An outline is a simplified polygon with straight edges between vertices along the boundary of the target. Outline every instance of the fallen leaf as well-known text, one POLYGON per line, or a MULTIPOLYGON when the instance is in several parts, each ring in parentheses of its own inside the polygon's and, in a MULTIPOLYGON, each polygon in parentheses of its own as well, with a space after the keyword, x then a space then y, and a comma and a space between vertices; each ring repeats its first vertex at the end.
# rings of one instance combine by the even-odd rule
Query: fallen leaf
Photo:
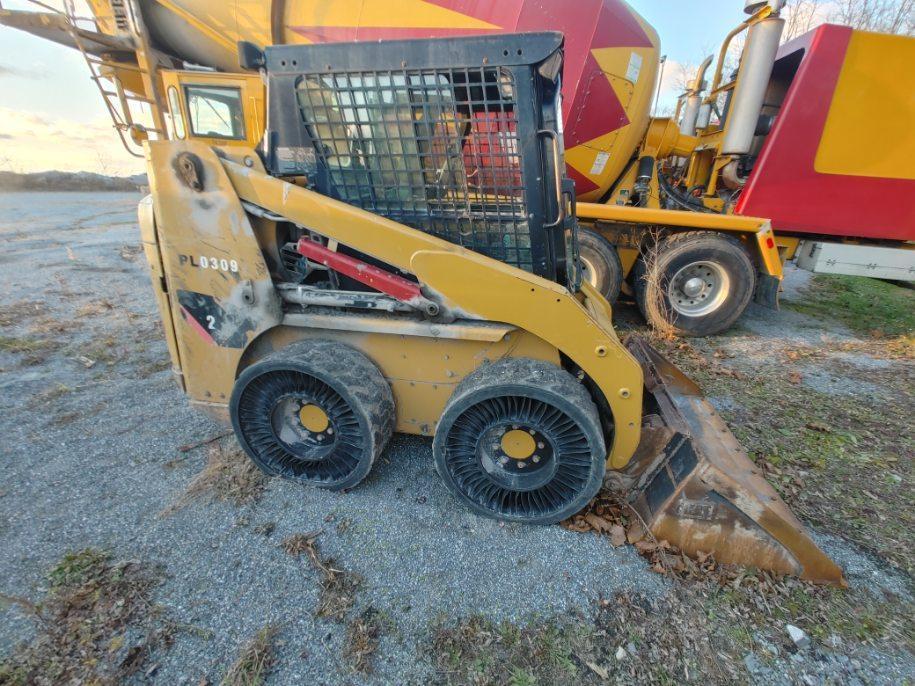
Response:
POLYGON ((611 544, 615 547, 619 547, 625 544, 627 538, 625 530, 621 525, 613 525, 610 531, 610 536, 611 544))
POLYGON ((644 553, 652 552, 658 549, 658 544, 652 541, 641 540, 636 542, 635 546, 639 552, 644 553))
POLYGON ((789 382, 793 384, 800 384, 802 380, 802 375, 798 372, 789 372, 788 377, 789 382))
POLYGON ((586 521, 596 530, 602 533, 611 530, 612 526, 609 521, 590 513, 585 515, 586 521))
POLYGON ((605 680, 609 678, 609 673, 607 669, 596 664, 592 662, 586 662, 586 665, 596 674, 602 679, 605 680))

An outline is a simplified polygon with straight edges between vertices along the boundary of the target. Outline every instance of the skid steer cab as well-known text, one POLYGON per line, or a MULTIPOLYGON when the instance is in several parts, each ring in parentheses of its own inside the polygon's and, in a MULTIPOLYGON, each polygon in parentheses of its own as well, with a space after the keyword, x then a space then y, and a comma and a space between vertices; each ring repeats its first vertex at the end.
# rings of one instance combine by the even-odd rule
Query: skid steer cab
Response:
POLYGON ((473 512, 502 520, 542 524, 557 522, 581 510, 610 476, 627 494, 649 529, 690 553, 711 552, 719 559, 840 584, 843 574, 818 548, 759 473, 699 391, 643 342, 622 343, 613 330, 609 303, 580 277, 573 185, 566 179, 559 116, 563 37, 558 33, 269 48, 263 53, 243 45, 243 66, 263 70, 269 95, 266 135, 261 149, 184 139, 146 144, 152 197, 140 207, 143 236, 176 373, 192 403, 229 419, 244 450, 263 471, 311 486, 340 490, 355 487, 368 473, 395 431, 432 437, 432 458, 445 486, 473 512))

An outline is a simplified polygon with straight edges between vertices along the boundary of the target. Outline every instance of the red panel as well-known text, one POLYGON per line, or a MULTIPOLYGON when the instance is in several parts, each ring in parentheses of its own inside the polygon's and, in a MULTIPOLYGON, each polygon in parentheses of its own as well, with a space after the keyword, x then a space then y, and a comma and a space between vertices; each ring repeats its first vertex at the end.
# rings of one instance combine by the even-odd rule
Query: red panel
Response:
MULTIPOLYGON (((470 129, 462 149, 462 155, 467 174, 468 184, 477 191, 498 188, 503 192, 519 197, 523 196, 523 189, 520 165, 520 157, 515 149, 517 140, 514 113, 475 112, 471 121, 470 129)), ((445 166, 438 163, 437 158, 433 158, 440 169, 445 166)), ((433 153, 437 152, 433 143, 433 153)))
POLYGON ((351 278, 404 302, 413 302, 423 297, 418 284, 352 257, 329 249, 321 244, 307 238, 303 238, 298 241, 297 249, 299 253, 351 278))
POLYGON ((360 27, 290 26, 289 29, 313 42, 320 43, 360 41, 393 40, 423 38, 442 38, 497 33, 496 29, 448 28, 424 28, 360 27))
POLYGON ((566 170, 568 177, 574 181, 576 193, 578 196, 599 189, 599 186, 578 171, 570 165, 566 165, 566 170))
POLYGON ((582 144, 621 128, 629 123, 626 112, 611 85, 593 56, 589 52, 582 76, 583 80, 577 89, 569 112, 564 114, 566 121, 565 144, 569 148, 582 144))
POLYGON ((848 27, 824 26, 816 30, 809 42, 809 47, 737 207, 737 214, 770 218, 777 231, 895 240, 915 240, 915 181, 817 173, 815 160, 852 32, 848 27))

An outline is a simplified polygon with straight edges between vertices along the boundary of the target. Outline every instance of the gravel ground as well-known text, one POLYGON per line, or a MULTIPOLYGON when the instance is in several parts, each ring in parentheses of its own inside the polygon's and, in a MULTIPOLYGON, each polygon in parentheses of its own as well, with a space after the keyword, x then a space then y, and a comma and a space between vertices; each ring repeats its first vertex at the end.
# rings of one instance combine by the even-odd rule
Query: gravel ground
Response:
MULTIPOLYGON (((270 683, 422 683, 430 676, 421 643, 433 623, 481 613, 494 620, 514 623, 588 608, 596 599, 627 591, 663 599, 672 582, 651 572, 632 547, 612 548, 604 539, 551 527, 506 526, 471 515, 448 495, 433 472, 430 441, 398 436, 367 480, 348 495, 308 490, 273 479, 259 502, 239 507, 228 503, 194 502, 172 514, 163 514, 205 464, 206 449, 180 453, 177 448, 225 431, 189 407, 165 368, 168 353, 162 340, 135 224, 135 194, 68 194, 0 194, 0 306, 24 309, 16 321, 0 330, 6 337, 51 339, 52 345, 35 353, 0 351, 0 592, 37 601, 46 589, 45 573, 65 552, 92 546, 111 550, 118 559, 139 559, 163 566, 165 577, 156 598, 178 622, 195 628, 179 632, 173 647, 154 658, 158 667, 147 680, 167 685, 219 679, 244 642, 268 622, 281 625, 281 652, 270 683), (389 619, 371 676, 354 676, 341 659, 343 626, 312 616, 319 595, 318 576, 304 558, 295 559, 278 548, 285 536, 321 529, 320 550, 365 579, 356 608, 374 606, 389 619), (255 527, 276 523, 267 537, 255 527)), ((824 546, 847 566, 852 583, 874 583, 906 593, 906 583, 840 539, 824 538, 824 546)), ((33 622, 15 605, 0 606, 0 655, 34 631, 33 622)), ((915 672, 910 654, 872 656, 876 665, 866 683, 896 683, 915 672)), ((755 311, 746 319, 746 344, 785 328, 768 323, 771 314, 755 311)), ((753 663, 747 672, 760 682, 782 683, 783 676, 753 663)), ((817 334, 805 330, 800 336, 814 344, 817 334)))

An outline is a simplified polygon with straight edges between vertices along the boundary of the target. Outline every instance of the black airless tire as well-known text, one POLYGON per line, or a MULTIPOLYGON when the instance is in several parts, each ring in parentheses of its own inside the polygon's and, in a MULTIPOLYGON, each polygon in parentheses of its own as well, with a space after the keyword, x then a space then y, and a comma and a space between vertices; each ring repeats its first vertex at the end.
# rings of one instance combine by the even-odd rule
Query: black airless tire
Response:
POLYGON ((615 303, 619 295, 623 279, 623 271, 619 256, 614 246, 601 235, 591 229, 579 228, 579 237, 580 260, 582 267, 582 278, 596 288, 606 299, 611 304, 615 303))
POLYGON ((334 490, 350 489, 365 477, 391 437, 394 426, 394 401, 391 389, 379 370, 364 354, 334 341, 299 341, 271 354, 244 370, 236 382, 229 405, 233 427, 239 442, 250 457, 264 472, 301 483, 334 490))
POLYGON ((644 317, 653 327, 684 336, 706 336, 718 334, 730 328, 743 313, 751 300, 756 286, 756 270, 749 254, 739 240, 719 233, 700 231, 672 234, 661 240, 654 249, 637 261, 632 277, 637 303, 644 317))
POLYGON ((514 357, 483 365, 458 385, 440 419, 433 442, 433 452, 437 471, 450 491, 478 514, 502 520, 538 524, 556 523, 580 511, 599 492, 605 472, 606 449, 596 406, 583 386, 570 374, 549 363, 514 357))

